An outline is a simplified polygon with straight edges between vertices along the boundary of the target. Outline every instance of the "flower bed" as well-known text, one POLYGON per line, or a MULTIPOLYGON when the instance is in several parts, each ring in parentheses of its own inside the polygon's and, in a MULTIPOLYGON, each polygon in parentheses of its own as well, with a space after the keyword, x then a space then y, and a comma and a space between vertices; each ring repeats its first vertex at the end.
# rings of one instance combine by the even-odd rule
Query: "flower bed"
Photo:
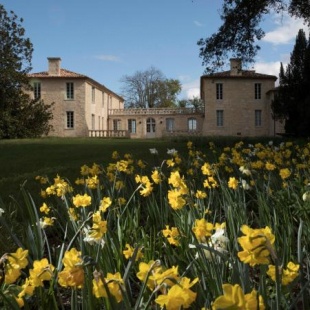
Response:
MULTIPOLYGON (((184 155, 174 149, 168 150, 166 159, 157 167, 153 167, 129 154, 113 153, 110 164, 105 168, 97 164, 81 167, 81 177, 73 183, 58 175, 51 181, 44 176, 37 177, 44 203, 38 205, 39 198, 29 194, 23 188, 24 204, 18 206, 16 211, 22 218, 20 233, 16 234, 11 228, 10 218, 3 214, 0 218, 2 229, 7 229, 16 245, 16 252, 3 254, 1 261, 1 289, 0 302, 3 309, 35 308, 52 309, 165 309, 282 309, 307 308, 309 297, 309 252, 310 244, 308 239, 310 218, 310 144, 298 145, 291 142, 275 145, 271 142, 267 144, 246 145, 242 142, 220 150, 211 142, 208 148, 214 158, 211 162, 206 155, 195 149, 193 143, 187 142, 188 153, 184 155)), ((150 149, 151 156, 157 157, 157 149, 150 149)))

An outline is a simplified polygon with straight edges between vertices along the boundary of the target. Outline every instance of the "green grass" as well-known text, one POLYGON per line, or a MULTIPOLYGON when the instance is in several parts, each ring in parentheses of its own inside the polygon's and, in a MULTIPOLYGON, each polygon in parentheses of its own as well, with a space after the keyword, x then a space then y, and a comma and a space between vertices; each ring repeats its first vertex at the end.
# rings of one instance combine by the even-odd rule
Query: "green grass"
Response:
POLYGON ((186 147, 186 142, 190 140, 194 142, 197 149, 206 152, 209 148, 209 142, 215 142, 217 147, 221 147, 232 145, 237 141, 243 140, 247 143, 263 142, 263 140, 267 141, 271 138, 255 138, 247 139, 240 137, 212 137, 207 138, 203 137, 185 137, 181 138, 159 139, 140 140, 124 139, 82 138, 52 138, 13 140, 0 140, 0 162, 1 166, 0 181, 0 197, 5 203, 9 203, 9 197, 13 196, 17 198, 20 186, 26 182, 26 189, 36 189, 34 179, 38 175, 47 176, 51 179, 58 174, 73 181, 79 176, 80 167, 85 164, 90 166, 94 163, 104 166, 111 162, 111 156, 113 151, 117 151, 122 155, 129 153, 133 155, 134 159, 142 159, 152 166, 161 164, 161 160, 165 159, 167 154, 167 149, 175 149, 182 153, 187 152, 186 147), (149 148, 156 148, 158 151, 158 157, 157 162, 154 162, 154 158, 150 153, 149 148))
POLYGON ((151 163, 154 159, 149 150, 151 148, 157 148, 159 155, 159 159, 165 157, 168 149, 174 148, 181 152, 186 150, 186 140, 181 140, 177 139, 171 140, 144 140, 85 138, 47 138, 43 139, 7 140, 0 141, 0 161, 1 165, 0 182, 0 196, 6 203, 9 196, 15 196, 18 192, 20 185, 27 181, 26 188, 33 188, 34 180, 35 176, 40 175, 46 176, 53 178, 58 174, 71 180, 75 180, 79 175, 80 167, 85 164, 90 166, 94 163, 105 166, 111 162, 111 158, 112 152, 117 150, 121 155, 128 153, 132 154, 135 159, 143 159, 151 165, 161 163, 151 163))

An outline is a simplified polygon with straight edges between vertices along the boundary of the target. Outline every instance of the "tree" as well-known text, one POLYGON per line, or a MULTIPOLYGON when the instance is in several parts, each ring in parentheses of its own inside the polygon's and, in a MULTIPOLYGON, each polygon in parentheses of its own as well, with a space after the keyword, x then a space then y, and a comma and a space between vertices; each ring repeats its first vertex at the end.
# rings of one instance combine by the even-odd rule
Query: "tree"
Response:
POLYGON ((160 70, 152 67, 144 71, 138 71, 131 76, 126 75, 120 80, 123 84, 122 93, 125 98, 126 106, 134 108, 146 108, 167 107, 175 105, 177 95, 181 92, 181 85, 179 81, 174 79, 167 79, 160 70))
POLYGON ((205 39, 201 39, 197 42, 200 47, 200 56, 203 60, 202 64, 206 67, 206 73, 211 73, 222 67, 230 53, 234 57, 242 59, 242 63, 249 63, 254 62, 254 58, 260 48, 256 42, 262 39, 265 33, 259 25, 265 15, 273 11, 284 13, 287 12, 292 16, 303 18, 310 26, 310 2, 307 0, 255 0, 224 0, 222 11, 220 16, 223 22, 217 32, 205 39))
POLYGON ((274 118, 279 119, 285 119, 285 129, 286 133, 293 134, 299 136, 310 136, 310 126, 309 122, 310 116, 310 47, 310 40, 307 40, 305 33, 302 29, 300 29, 296 38, 296 41, 290 58, 290 62, 284 71, 283 65, 281 64, 279 77, 280 77, 278 90, 272 105, 274 118))
POLYGON ((48 133, 50 129, 49 121, 52 117, 51 104, 46 106, 42 100, 32 100, 26 92, 31 90, 28 75, 31 69, 31 62, 33 47, 29 39, 24 37, 25 31, 21 24, 23 20, 18 18, 16 14, 12 11, 8 14, 3 5, 0 5, 0 139, 7 138, 15 138, 36 137, 48 133))

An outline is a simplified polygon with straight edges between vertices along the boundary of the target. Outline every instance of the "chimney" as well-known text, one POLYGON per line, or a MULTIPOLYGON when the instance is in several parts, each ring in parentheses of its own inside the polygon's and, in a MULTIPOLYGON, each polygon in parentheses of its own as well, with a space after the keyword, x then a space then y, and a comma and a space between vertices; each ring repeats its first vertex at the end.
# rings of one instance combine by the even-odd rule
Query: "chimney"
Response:
POLYGON ((48 60, 48 75, 55 76, 60 76, 60 70, 61 58, 57 57, 49 57, 48 60))
POLYGON ((230 61, 230 75, 234 76, 238 76, 242 75, 242 68, 241 59, 237 58, 231 58, 230 61))

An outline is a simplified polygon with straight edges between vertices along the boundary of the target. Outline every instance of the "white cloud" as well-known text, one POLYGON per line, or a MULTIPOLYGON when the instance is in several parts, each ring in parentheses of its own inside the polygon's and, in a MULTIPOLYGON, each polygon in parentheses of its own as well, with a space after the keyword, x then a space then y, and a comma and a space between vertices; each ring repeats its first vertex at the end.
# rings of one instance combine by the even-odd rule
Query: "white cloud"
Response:
POLYGON ((97 59, 105 61, 116 62, 120 62, 121 60, 118 56, 112 55, 108 55, 102 54, 104 55, 100 55, 96 56, 97 59))
POLYGON ((275 15, 275 24, 277 25, 275 29, 266 33, 262 40, 266 42, 274 44, 275 45, 292 43, 290 42, 295 39, 299 29, 304 29, 307 35, 309 33, 308 28, 304 25, 302 20, 300 19, 293 18, 287 15, 282 16, 281 14, 281 17, 279 15, 275 15))
POLYGON ((196 80, 186 83, 182 84, 182 91, 181 95, 187 99, 193 99, 193 97, 197 97, 200 98, 200 79, 196 79, 196 80))
POLYGON ((195 20, 194 23, 197 27, 202 27, 205 25, 201 23, 200 22, 195 20))
POLYGON ((273 75, 277 76, 279 75, 280 67, 280 61, 276 61, 274 62, 259 62, 255 63, 254 68, 257 73, 260 73, 273 75))

